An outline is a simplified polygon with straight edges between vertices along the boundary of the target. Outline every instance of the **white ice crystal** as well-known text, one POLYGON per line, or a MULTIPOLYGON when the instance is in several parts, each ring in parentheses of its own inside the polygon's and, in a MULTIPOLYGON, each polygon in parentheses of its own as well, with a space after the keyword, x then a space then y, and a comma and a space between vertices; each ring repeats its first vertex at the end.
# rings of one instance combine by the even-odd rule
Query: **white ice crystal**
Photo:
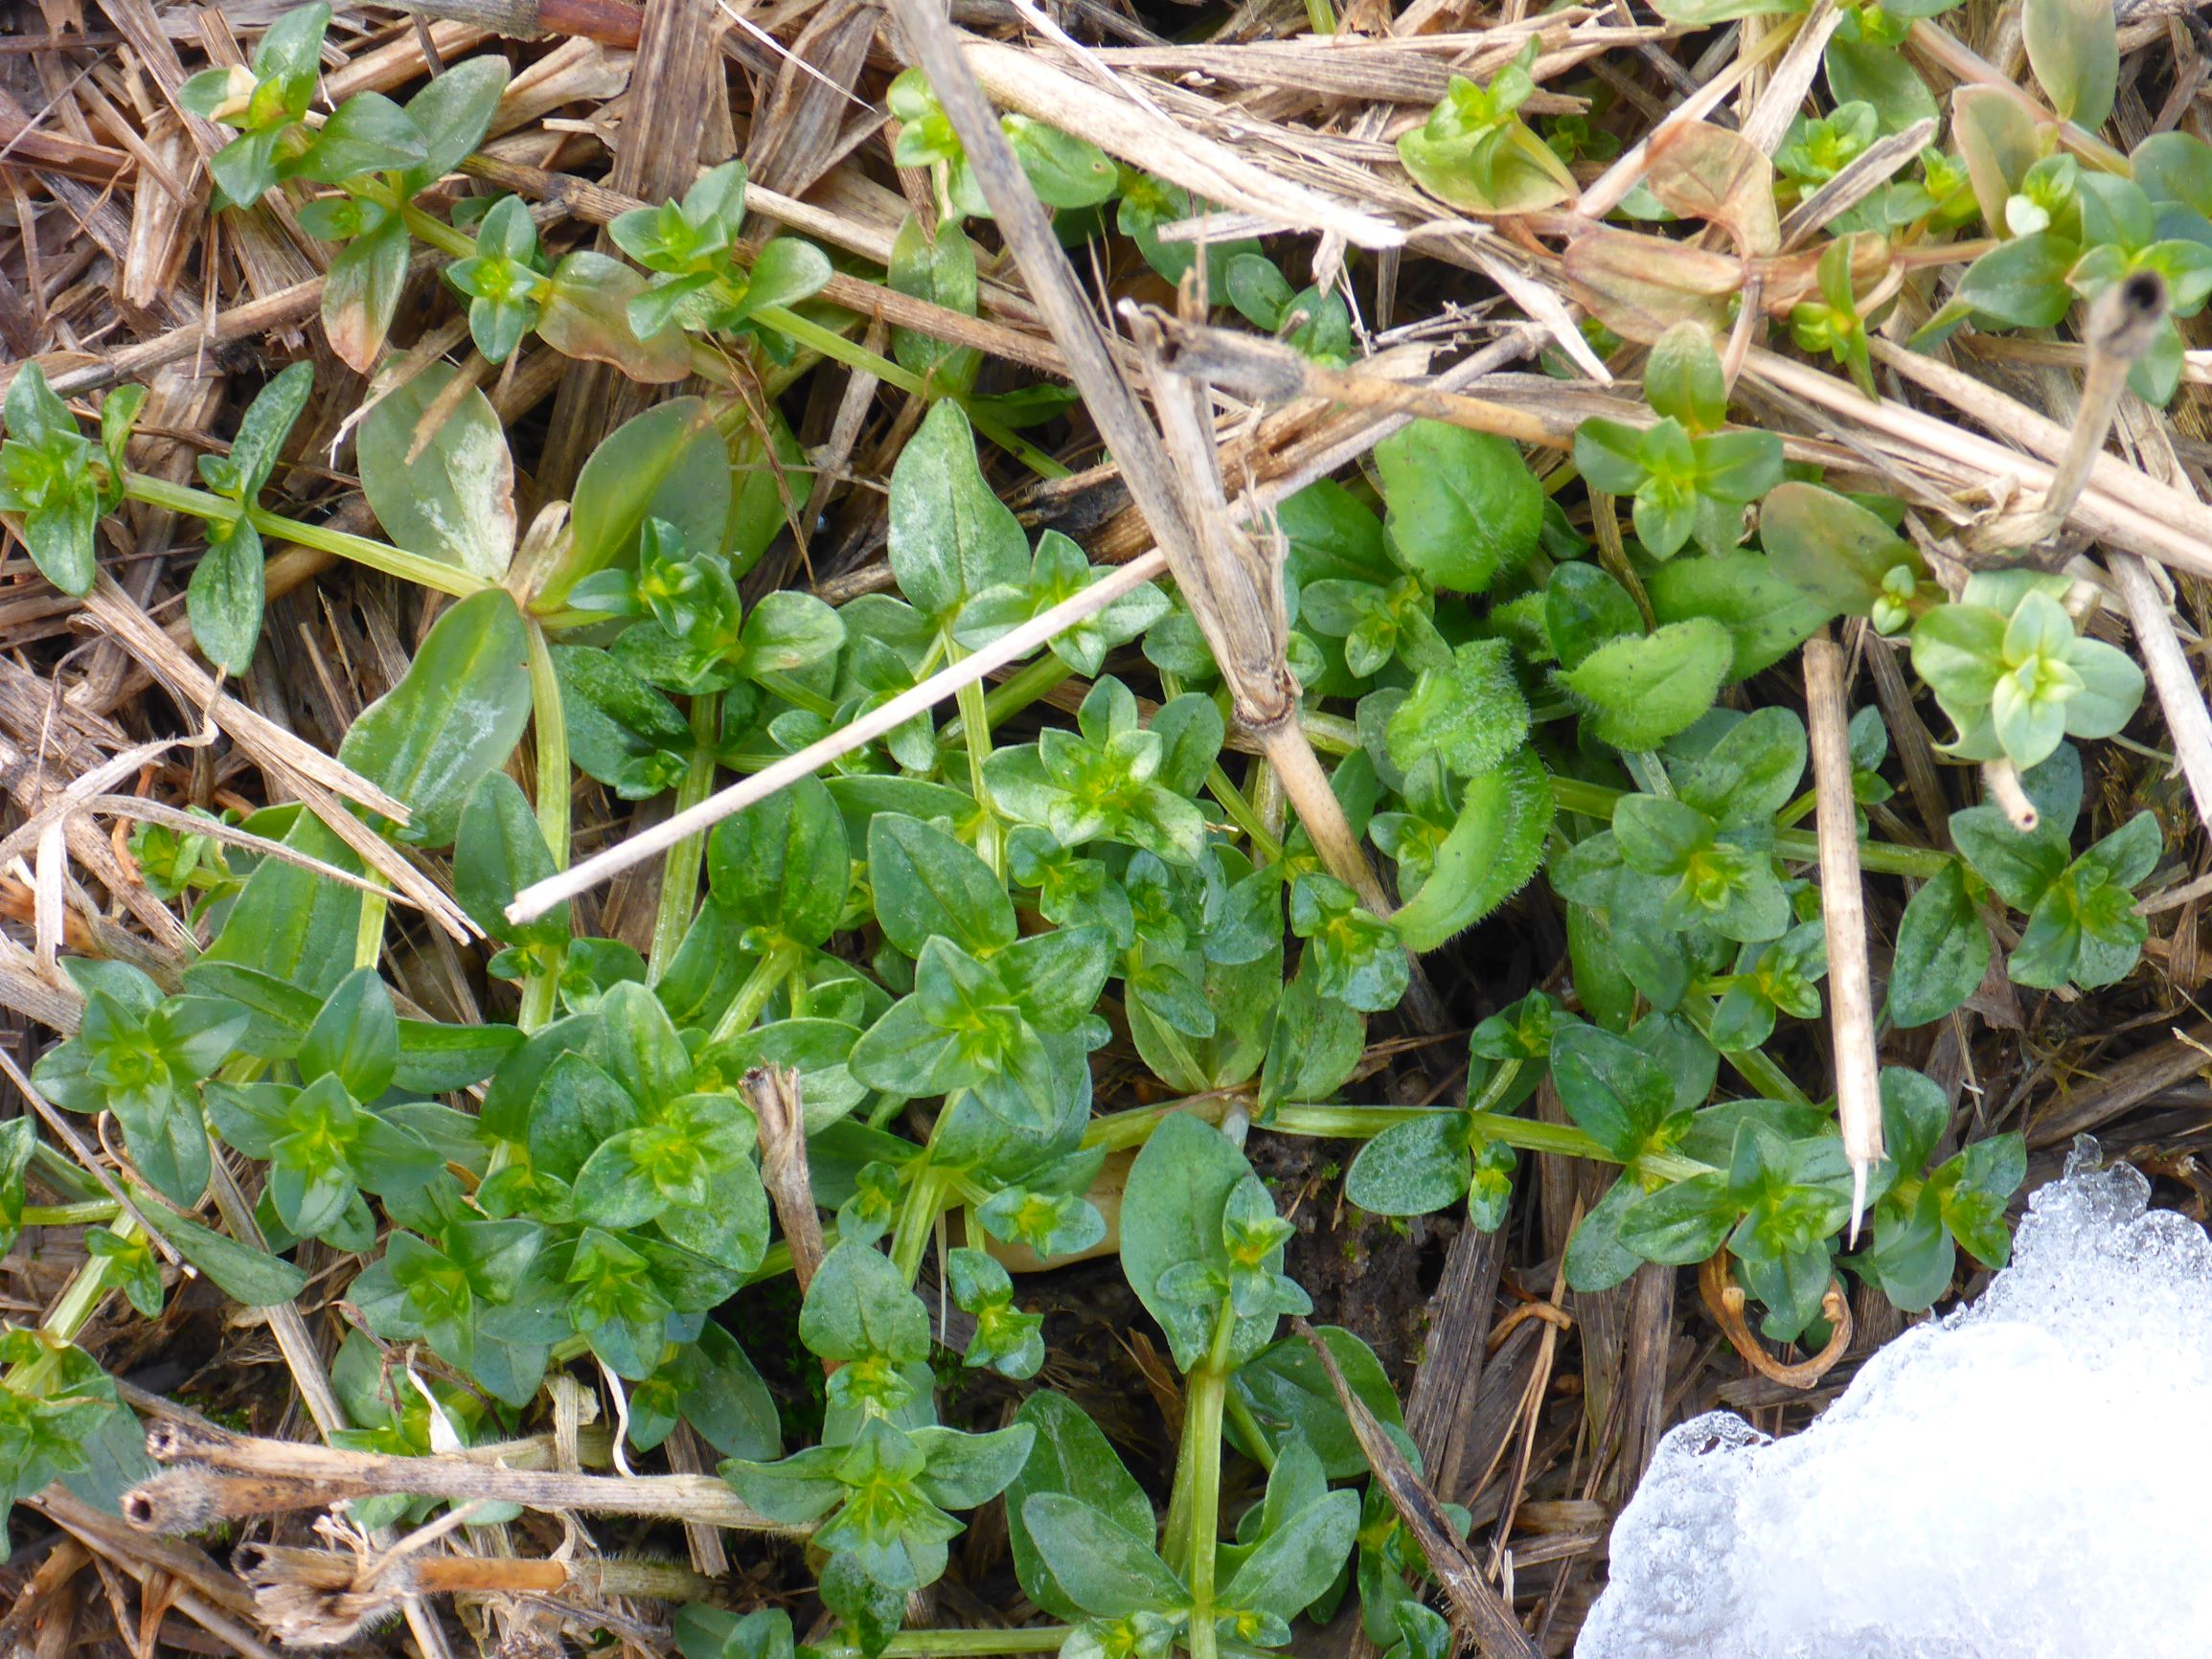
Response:
POLYGON ((2173 1212, 2147 1213, 2148 1184, 2132 1167, 2100 1168, 2086 1142, 2060 1181, 2038 1192, 2018 1231, 2013 1262, 1972 1307, 1907 1331, 1865 1363, 1841 1398, 1803 1433, 1775 1442, 1723 1412, 1687 1422, 1668 1435, 1610 1539, 1610 1581, 1579 1638, 1576 1659, 2060 1659, 2090 1654, 2166 1659, 2212 1655, 2212 1239, 2173 1212))

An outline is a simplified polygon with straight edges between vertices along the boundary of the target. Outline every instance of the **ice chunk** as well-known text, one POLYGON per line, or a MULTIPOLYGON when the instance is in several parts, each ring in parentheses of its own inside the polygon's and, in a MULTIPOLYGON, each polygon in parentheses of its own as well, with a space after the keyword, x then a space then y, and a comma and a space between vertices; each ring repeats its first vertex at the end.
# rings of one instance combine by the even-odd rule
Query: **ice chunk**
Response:
POLYGON ((1706 1415, 1671 1432, 1611 1536, 1609 1583, 1578 1640, 1576 1659, 2065 1659, 2087 1653, 2198 1659, 2212 1649, 2212 1239, 2172 1212, 2147 1213, 2148 1184, 2132 1167, 2098 1168, 2093 1145, 2081 1145, 2062 1180, 2035 1194, 2011 1263, 1973 1307, 1906 1332, 1865 1363, 1840 1400, 1802 1434, 1771 1441, 1728 1413, 1706 1415))

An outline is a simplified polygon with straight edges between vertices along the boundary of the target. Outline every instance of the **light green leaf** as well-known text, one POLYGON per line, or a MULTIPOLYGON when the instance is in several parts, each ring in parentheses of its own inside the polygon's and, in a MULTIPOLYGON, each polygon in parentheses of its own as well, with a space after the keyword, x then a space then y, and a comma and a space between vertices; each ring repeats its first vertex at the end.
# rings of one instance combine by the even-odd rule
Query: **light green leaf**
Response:
POLYGON ((1616 638, 1595 651, 1578 667, 1560 675, 1561 683, 1585 710, 1587 729, 1600 740, 1625 750, 1645 750, 1686 729, 1711 707, 1734 659, 1734 644, 1726 627, 1705 617, 1662 625, 1649 636, 1616 638))
POLYGON ((511 596, 496 588, 461 601, 438 620, 400 683, 360 714, 341 744, 338 758, 409 806, 411 820, 402 837, 418 846, 445 847, 454 840, 464 805, 481 778, 503 764, 528 723, 531 698, 523 624, 511 596))
POLYGON ((425 414, 449 386, 457 370, 435 362, 374 404, 357 436, 358 464, 364 491, 387 535, 401 548, 497 582, 505 576, 517 539, 513 468, 501 421, 482 391, 468 390, 411 463, 408 459, 425 414))
POLYGON ((1385 530, 1401 557, 1433 585, 1473 593, 1483 592, 1501 570, 1520 564, 1537 549, 1544 494, 1515 445, 1502 439, 1425 420, 1418 420, 1378 446, 1376 456, 1389 508, 1385 530))

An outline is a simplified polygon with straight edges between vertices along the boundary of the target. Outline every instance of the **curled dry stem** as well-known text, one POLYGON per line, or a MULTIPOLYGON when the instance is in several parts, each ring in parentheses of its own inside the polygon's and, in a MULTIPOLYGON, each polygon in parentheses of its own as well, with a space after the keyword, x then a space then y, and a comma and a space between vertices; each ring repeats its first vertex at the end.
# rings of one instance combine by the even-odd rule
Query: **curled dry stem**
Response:
POLYGON ((1700 1294, 1710 1314, 1738 1353, 1763 1376, 1793 1388, 1808 1389, 1815 1385, 1840 1359, 1850 1345, 1853 1329, 1849 1304, 1840 1282, 1833 1280, 1822 1300, 1823 1314, 1833 1327, 1829 1340, 1816 1355, 1796 1364, 1785 1364, 1768 1353, 1752 1333, 1745 1318, 1745 1294, 1734 1282, 1724 1247, 1699 1265, 1699 1280, 1700 1294))

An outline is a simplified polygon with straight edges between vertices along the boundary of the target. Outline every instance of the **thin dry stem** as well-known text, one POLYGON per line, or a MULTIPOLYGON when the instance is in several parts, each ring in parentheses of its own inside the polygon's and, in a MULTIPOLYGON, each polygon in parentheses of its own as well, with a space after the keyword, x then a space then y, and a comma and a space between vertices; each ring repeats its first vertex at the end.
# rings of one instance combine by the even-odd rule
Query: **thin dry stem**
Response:
POLYGON ((1056 636, 1167 571, 1165 557, 1153 551, 1107 574, 1085 589, 897 696, 871 713, 700 803, 522 891, 506 910, 510 920, 520 925, 717 823, 891 731, 1004 666, 1037 650, 1056 636))

